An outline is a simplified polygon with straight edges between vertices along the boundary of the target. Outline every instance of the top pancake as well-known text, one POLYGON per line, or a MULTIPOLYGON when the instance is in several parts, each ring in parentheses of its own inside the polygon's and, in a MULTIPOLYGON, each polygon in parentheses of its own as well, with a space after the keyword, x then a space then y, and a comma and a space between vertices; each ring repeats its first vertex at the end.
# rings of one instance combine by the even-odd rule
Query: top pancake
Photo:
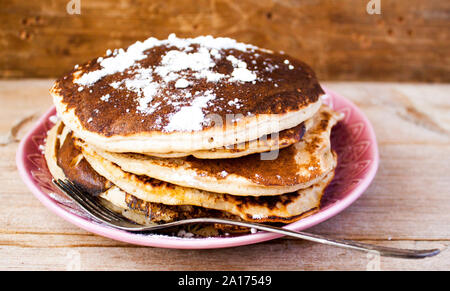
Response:
POLYGON ((69 128, 85 141, 107 151, 116 152, 156 153, 187 152, 212 149, 253 140, 265 135, 294 127, 313 116, 320 106, 320 96, 324 94, 313 72, 307 65, 284 54, 275 53, 226 38, 199 37, 191 39, 180 39, 172 35, 166 40, 149 39, 134 44, 126 50, 108 51, 104 56, 79 66, 55 82, 51 91, 58 114, 69 128))

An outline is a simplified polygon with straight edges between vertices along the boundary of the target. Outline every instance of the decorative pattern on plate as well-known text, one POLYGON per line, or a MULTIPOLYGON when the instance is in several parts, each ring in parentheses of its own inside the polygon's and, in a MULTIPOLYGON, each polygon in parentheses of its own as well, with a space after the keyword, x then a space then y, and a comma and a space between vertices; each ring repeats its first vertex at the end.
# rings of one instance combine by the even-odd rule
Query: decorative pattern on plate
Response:
MULTIPOLYGON (((145 235, 126 232, 110 228, 104 225, 94 222, 57 188, 53 184, 42 151, 47 132, 54 124, 50 119, 56 113, 53 107, 40 120, 27 136, 22 140, 17 153, 17 165, 22 178, 36 197, 46 206, 63 218, 89 231, 118 240, 136 244, 160 247, 196 249, 201 248, 216 248, 250 244, 277 238, 279 235, 261 232, 233 237, 207 238, 182 238, 159 235, 145 235)), ((336 110, 344 114, 345 118, 333 129, 331 137, 332 147, 338 155, 338 164, 335 177, 327 189, 321 203, 321 209, 316 213, 299 221, 286 225, 288 229, 301 230, 313 226, 335 215, 347 207, 362 194, 374 177, 378 166, 378 150, 374 133, 372 127, 367 119, 353 103, 338 95, 328 90, 324 102, 336 110)))

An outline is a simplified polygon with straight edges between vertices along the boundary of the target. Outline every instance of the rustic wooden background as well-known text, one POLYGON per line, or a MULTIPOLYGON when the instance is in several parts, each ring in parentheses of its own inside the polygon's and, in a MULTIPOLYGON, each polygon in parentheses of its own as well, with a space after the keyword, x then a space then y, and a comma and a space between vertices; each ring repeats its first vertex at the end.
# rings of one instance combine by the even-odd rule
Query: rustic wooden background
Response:
POLYGON ((79 63, 101 54, 108 48, 122 47, 151 36, 162 38, 173 32, 180 36, 193 36, 207 34, 218 36, 227 36, 275 50, 282 50, 310 63, 322 80, 364 80, 446 82, 450 81, 449 31, 450 25, 450 1, 432 0, 381 0, 381 15, 366 13, 367 0, 169 0, 144 1, 140 0, 80 0, 80 14, 68 14, 66 7, 70 0, 44 0, 38 1, 0 0, 0 78, 16 78, 57 77, 79 63))

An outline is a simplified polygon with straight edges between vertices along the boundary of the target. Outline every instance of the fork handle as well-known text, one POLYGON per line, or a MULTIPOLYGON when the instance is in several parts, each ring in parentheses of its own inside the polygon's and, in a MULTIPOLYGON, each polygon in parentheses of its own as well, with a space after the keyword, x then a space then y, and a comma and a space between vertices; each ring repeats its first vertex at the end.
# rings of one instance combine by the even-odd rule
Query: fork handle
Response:
MULTIPOLYGON (((404 249, 388 247, 348 240, 334 238, 327 236, 303 232, 299 232, 283 228, 267 225, 257 223, 237 221, 227 219, 205 218, 196 218, 164 224, 160 227, 164 227, 195 223, 211 223, 226 224, 247 227, 269 232, 293 237, 309 241, 360 251, 373 252, 381 256, 415 259, 424 258, 434 256, 440 253, 440 249, 428 249, 420 250, 404 249)), ((156 229, 153 225, 150 229, 156 229)))

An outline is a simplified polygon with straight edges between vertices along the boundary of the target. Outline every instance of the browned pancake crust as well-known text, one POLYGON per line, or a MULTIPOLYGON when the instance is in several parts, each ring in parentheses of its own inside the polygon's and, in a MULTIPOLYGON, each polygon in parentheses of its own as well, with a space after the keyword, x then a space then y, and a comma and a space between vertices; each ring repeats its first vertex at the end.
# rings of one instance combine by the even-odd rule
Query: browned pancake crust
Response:
MULTIPOLYGON (((304 63, 286 55, 277 53, 271 54, 262 50, 248 51, 244 52, 230 49, 220 51, 228 55, 232 55, 247 62, 249 69, 256 71, 263 81, 258 81, 254 84, 250 82, 229 82, 223 79, 216 82, 207 82, 203 79, 194 80, 193 85, 189 87, 191 94, 212 90, 217 96, 203 111, 204 115, 212 114, 219 115, 225 122, 227 114, 241 114, 245 116, 264 114, 281 114, 297 110, 318 101, 319 96, 324 94, 312 69, 304 63), (238 108, 228 103, 236 98, 243 104, 238 108), (272 72, 263 69, 270 65, 280 67, 272 72), (289 60, 289 64, 295 67, 291 70, 284 60, 289 60)), ((126 136, 144 132, 161 131, 169 122, 168 118, 175 110, 173 106, 163 101, 164 97, 171 96, 178 90, 171 81, 166 87, 164 93, 153 97, 153 103, 162 102, 152 114, 146 115, 137 112, 136 93, 126 89, 116 90, 108 84, 132 77, 136 73, 127 71, 106 76, 98 81, 94 85, 79 92, 79 86, 73 83, 74 79, 73 74, 79 70, 83 73, 99 70, 101 65, 95 59, 74 70, 57 80, 52 91, 61 96, 68 109, 73 108, 83 127, 89 131, 97 133, 107 137, 118 135, 126 136), (99 99, 106 94, 110 95, 109 102, 103 102, 99 99)), ((144 51, 148 57, 138 62, 141 68, 149 68, 159 64, 162 56, 175 47, 157 46, 144 51)), ((232 63, 223 57, 216 61, 216 66, 212 69, 219 73, 230 74, 233 70, 232 63)), ((192 102, 192 98, 178 99, 188 106, 192 102)), ((157 74, 153 74, 153 80, 158 81, 162 80, 157 74)), ((204 124, 203 129, 211 128, 213 124, 204 124)), ((197 46, 193 45, 193 52, 197 51, 197 46)))
MULTIPOLYGON (((57 152, 58 165, 63 171, 67 178, 84 189, 91 194, 96 195, 109 189, 112 185, 108 180, 98 174, 89 164, 84 158, 80 158, 81 151, 74 145, 72 133, 69 133, 66 138, 62 146, 57 152)), ((205 217, 228 218, 236 220, 243 220, 239 217, 227 212, 197 206, 185 205, 168 205, 144 201, 130 194, 126 193, 125 202, 129 208, 140 212, 144 214, 153 222, 167 222, 184 219, 200 217, 205 217)), ((270 209, 274 209, 280 203, 284 205, 288 204, 299 194, 296 192, 281 195, 271 196, 238 196, 226 194, 222 194, 225 200, 234 201, 238 208, 243 208, 253 205, 263 205, 270 209)), ((318 209, 312 209, 308 211, 295 216, 286 218, 274 217, 267 217, 263 219, 256 219, 250 216, 245 219, 249 221, 266 222, 276 222, 289 223, 315 213, 318 209)), ((137 177, 154 187, 162 186, 170 187, 172 184, 145 176, 138 176, 130 173, 126 173, 130 178, 137 177)), ((232 230, 232 228, 215 225, 216 229, 232 230)), ((241 230, 239 227, 233 230, 241 230)))
POLYGON ((97 195, 105 191, 111 187, 111 183, 94 171, 87 161, 83 157, 81 151, 74 145, 73 140, 72 133, 69 133, 60 148, 57 143, 57 164, 63 171, 66 177, 77 185, 93 195, 97 195))
MULTIPOLYGON (((295 148, 292 146, 279 150, 278 157, 274 160, 262 160, 260 154, 254 154, 234 159, 218 159, 213 162, 192 157, 187 158, 191 167, 199 172, 199 174, 205 173, 212 174, 219 179, 223 179, 222 171, 226 171, 229 174, 235 174, 246 178, 256 183, 267 186, 280 185, 294 185, 307 182, 306 180, 302 180, 302 176, 297 175, 299 170, 295 158, 295 148), (252 165, 248 167, 242 165, 252 165)), ((330 120, 330 113, 324 111, 320 112, 323 116, 320 126, 315 129, 320 132, 326 129, 330 120)), ((321 141, 317 138, 310 142, 302 141, 307 145, 305 149, 307 154, 313 152, 314 150, 321 141)), ((312 159, 307 168, 312 168, 316 167, 318 162, 311 154, 312 159)), ((311 174, 309 180, 320 174, 310 169, 311 174)))
MULTIPOLYGON (((224 179, 227 177, 222 174, 224 171, 229 175, 234 174, 248 179, 260 185, 269 186, 287 186, 305 183, 323 174, 320 170, 319 159, 312 154, 322 141, 319 137, 310 141, 302 140, 305 145, 305 155, 309 155, 311 159, 307 165, 301 165, 311 173, 309 177, 297 175, 300 169, 295 159, 296 151, 293 145, 280 150, 275 160, 262 160, 260 153, 245 156, 233 159, 199 159, 191 156, 180 158, 153 158, 162 164, 174 167, 178 167, 182 161, 186 161, 186 165, 197 172, 199 176, 213 176, 219 179, 224 179)), ((322 115, 320 124, 309 131, 311 133, 324 131, 328 127, 331 117, 330 113, 326 111, 321 111, 317 113, 322 115)), ((144 157, 142 154, 128 153, 126 154, 132 157, 144 157)))
MULTIPOLYGON (((60 148, 57 143, 57 165, 61 168, 68 179, 89 193, 96 196, 110 188, 113 185, 107 180, 96 172, 83 157, 81 151, 74 145, 72 133, 69 133, 60 148)), ((196 206, 184 205, 167 205, 159 203, 146 202, 135 197, 127 193, 125 201, 130 208, 145 214, 152 222, 168 222, 176 220, 199 217, 208 217, 227 218, 240 220, 239 217, 226 212, 196 206)), ((151 178, 145 177, 147 183, 157 186, 161 184, 171 185, 170 184, 151 178)))
POLYGON ((147 202, 139 199, 132 195, 127 193, 124 200, 130 209, 137 210, 143 213, 153 221, 156 222, 166 222, 185 219, 203 217, 227 218, 237 220, 241 220, 238 216, 222 211, 189 205, 164 205, 166 204, 147 202))

